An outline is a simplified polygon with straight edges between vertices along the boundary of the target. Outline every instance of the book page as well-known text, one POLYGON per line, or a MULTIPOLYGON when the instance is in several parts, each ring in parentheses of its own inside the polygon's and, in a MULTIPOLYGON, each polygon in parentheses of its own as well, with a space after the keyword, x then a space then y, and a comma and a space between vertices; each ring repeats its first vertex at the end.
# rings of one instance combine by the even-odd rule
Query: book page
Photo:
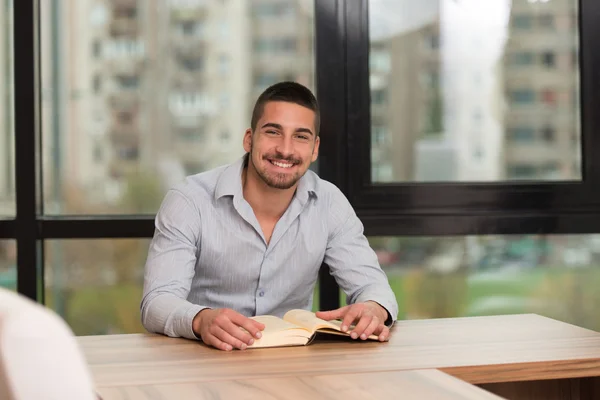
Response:
POLYGON ((260 316, 251 317, 251 319, 255 320, 265 325, 265 330, 264 328, 263 333, 267 334, 273 332, 283 331, 293 329, 298 329, 309 330, 303 326, 298 325, 274 316, 264 315, 260 316))
POLYGON ((315 332, 316 330, 321 329, 328 328, 336 331, 340 331, 339 325, 334 324, 333 321, 326 321, 322 319, 316 317, 314 313, 306 310, 297 309, 288 311, 284 316, 285 320, 293 324, 298 325, 303 327, 311 332, 315 332))
POLYGON ((305 345, 308 341, 312 334, 306 328, 296 325, 274 316, 263 315, 250 318, 265 325, 265 328, 262 332, 262 337, 259 339, 255 339, 254 343, 247 348, 276 347, 286 346, 305 345))

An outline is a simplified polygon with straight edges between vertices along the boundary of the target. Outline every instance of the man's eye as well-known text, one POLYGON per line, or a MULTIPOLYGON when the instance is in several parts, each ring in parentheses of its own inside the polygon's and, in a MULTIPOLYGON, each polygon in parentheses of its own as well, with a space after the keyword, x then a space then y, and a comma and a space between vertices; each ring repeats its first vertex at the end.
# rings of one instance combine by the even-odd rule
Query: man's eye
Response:
POLYGON ((266 133, 271 134, 277 134, 277 132, 276 131, 268 130, 270 131, 266 131, 266 133))
POLYGON ((304 135, 299 135, 298 138, 300 138, 302 140, 308 140, 308 136, 304 135))

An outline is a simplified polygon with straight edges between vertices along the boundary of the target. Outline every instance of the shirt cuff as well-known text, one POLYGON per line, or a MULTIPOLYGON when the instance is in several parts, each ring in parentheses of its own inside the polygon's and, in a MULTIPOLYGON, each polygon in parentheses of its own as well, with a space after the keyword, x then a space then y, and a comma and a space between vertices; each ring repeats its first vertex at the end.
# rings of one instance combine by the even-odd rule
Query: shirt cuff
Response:
POLYGON ((189 339, 197 340, 201 339, 193 332, 193 320, 196 315, 201 311, 207 308, 207 307, 194 304, 186 305, 184 309, 178 311, 178 318, 174 319, 172 328, 174 336, 177 337, 181 337, 189 339))

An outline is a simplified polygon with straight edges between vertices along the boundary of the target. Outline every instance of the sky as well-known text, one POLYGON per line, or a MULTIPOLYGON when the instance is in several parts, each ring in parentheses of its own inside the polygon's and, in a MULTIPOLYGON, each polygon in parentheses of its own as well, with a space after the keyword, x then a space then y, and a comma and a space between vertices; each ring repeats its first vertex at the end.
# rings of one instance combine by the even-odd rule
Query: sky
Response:
POLYGON ((486 29, 495 29, 500 33, 505 30, 512 0, 369 0, 369 20, 371 41, 399 34, 416 29, 435 20, 439 17, 444 28, 451 31, 472 30, 484 25, 486 29), (465 24, 465 20, 476 23, 475 25, 465 24), (461 18, 456 19, 456 13, 460 14, 461 18))

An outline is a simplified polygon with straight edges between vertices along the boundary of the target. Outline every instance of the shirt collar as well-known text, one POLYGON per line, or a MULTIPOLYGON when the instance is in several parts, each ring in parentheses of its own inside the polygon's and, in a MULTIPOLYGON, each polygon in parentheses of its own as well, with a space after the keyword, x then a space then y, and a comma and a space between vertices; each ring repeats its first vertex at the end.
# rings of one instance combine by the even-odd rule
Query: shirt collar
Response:
MULTIPOLYGON (((247 153, 231 164, 227 165, 219 177, 215 189, 215 201, 225 196, 231 196, 242 195, 242 172, 246 165, 247 161, 248 153, 247 153)), ((297 187, 296 196, 303 205, 308 201, 310 197, 316 197, 317 175, 309 169, 299 181, 297 187)))

